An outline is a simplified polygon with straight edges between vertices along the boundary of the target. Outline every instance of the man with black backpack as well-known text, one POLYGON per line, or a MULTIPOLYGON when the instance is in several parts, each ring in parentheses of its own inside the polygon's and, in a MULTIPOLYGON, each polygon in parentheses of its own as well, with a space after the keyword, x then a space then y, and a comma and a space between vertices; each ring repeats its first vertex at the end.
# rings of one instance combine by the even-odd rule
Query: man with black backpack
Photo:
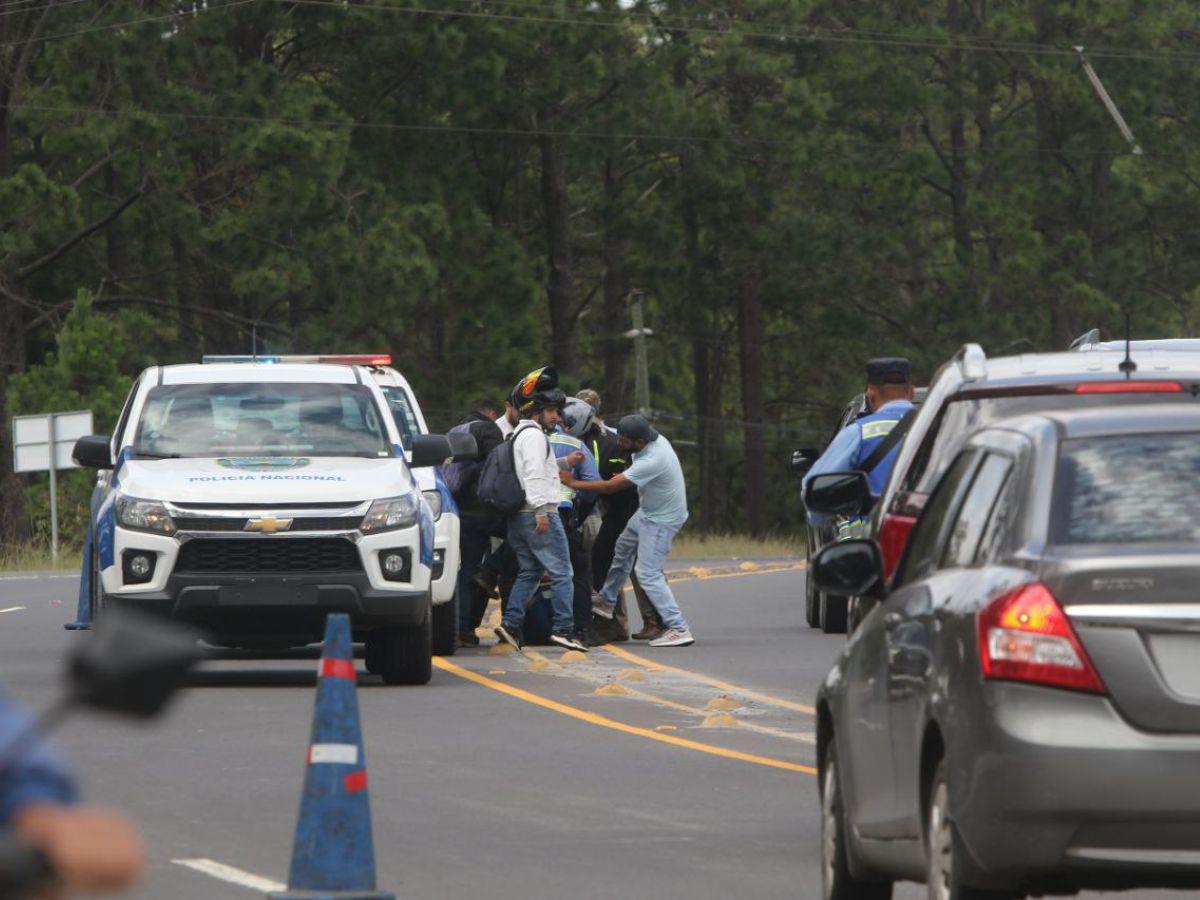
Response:
POLYGON ((515 388, 509 401, 521 418, 505 445, 490 453, 479 476, 478 496, 484 507, 508 516, 507 541, 518 560, 519 572, 506 601, 501 625, 494 630, 498 638, 519 650, 523 643, 522 629, 527 605, 537 591, 543 573, 549 576, 553 622, 550 641, 563 647, 586 652, 586 647, 576 634, 573 607, 572 571, 566 534, 557 510, 561 497, 559 466, 547 435, 559 424, 566 397, 557 387, 557 373, 552 367, 545 367, 527 375, 515 388))
POLYGON ((489 553, 491 537, 504 537, 506 522, 483 508, 477 496, 477 485, 483 462, 492 450, 503 443, 504 438, 496 422, 503 410, 497 403, 482 399, 477 401, 464 421, 451 429, 451 433, 467 433, 475 437, 478 453, 474 460, 447 462, 443 467, 443 476, 458 506, 460 519, 460 567, 457 585, 459 624, 459 646, 479 646, 479 639, 474 631, 480 626, 489 596, 475 581, 485 556, 489 553))

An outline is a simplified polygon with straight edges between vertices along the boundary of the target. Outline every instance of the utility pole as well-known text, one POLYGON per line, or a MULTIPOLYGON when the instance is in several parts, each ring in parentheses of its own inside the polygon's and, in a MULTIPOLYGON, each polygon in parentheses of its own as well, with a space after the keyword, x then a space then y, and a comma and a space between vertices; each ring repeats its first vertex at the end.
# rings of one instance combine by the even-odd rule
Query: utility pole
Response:
POLYGON ((625 333, 625 337, 634 340, 636 375, 635 388, 635 399, 636 411, 643 416, 649 416, 650 410, 648 359, 646 337, 653 334, 652 330, 644 326, 642 295, 640 290, 631 291, 633 297, 632 310, 632 320, 633 328, 625 333))
POLYGON ((1084 54, 1084 46, 1073 47, 1078 54, 1083 68, 1095 91, 1121 133, 1130 146, 1132 155, 1143 155, 1143 151, 1127 123, 1101 81, 1098 75, 1084 54))

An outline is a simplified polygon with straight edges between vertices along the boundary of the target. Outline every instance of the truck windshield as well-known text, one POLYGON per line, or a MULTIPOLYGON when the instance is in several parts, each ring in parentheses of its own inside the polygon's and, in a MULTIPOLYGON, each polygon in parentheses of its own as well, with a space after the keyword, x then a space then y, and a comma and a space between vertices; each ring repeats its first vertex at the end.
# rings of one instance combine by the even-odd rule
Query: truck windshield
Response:
POLYGON ((1195 543, 1200 540, 1200 441, 1195 433, 1147 434, 1068 440, 1061 447, 1055 490, 1052 535, 1053 544, 1195 543))
POLYGON ((237 384, 194 384, 161 386, 151 389, 137 426, 133 454, 145 458, 204 457, 353 456, 374 458, 392 456, 392 448, 370 389, 362 385, 337 384, 245 383, 237 384))

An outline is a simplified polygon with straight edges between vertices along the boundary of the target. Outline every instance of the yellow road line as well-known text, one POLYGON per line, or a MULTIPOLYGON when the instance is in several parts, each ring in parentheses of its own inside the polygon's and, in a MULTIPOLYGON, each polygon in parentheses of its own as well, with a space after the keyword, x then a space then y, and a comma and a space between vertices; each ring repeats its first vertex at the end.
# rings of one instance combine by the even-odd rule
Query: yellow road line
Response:
POLYGON ((741 687, 704 674, 646 659, 613 644, 604 644, 601 648, 619 657, 653 671, 668 671, 739 695, 763 703, 811 715, 815 714, 815 708, 741 687))
MULTIPOLYGON (((698 717, 704 718, 710 715, 712 711, 695 707, 643 691, 625 684, 620 684, 628 696, 640 700, 698 717)), ((737 718, 738 727, 745 730, 794 741, 815 745, 815 739, 812 735, 764 726, 737 718)), ((536 651, 526 650, 526 655, 536 661, 543 662, 569 675, 576 674, 577 670, 567 668, 536 651)))
POLYGON ((794 772, 816 775, 818 771, 812 767, 727 749, 634 726, 552 700, 492 679, 450 662, 443 657, 434 657, 433 664, 438 668, 485 687, 538 706, 591 724, 670 745, 716 756, 794 772))

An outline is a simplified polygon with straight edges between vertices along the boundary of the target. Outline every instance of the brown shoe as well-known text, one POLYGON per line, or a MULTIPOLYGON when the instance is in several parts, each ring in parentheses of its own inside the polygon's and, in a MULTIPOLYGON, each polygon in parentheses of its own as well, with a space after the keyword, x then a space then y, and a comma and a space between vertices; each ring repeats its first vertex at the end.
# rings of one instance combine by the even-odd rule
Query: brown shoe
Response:
POLYGON ((651 624, 647 624, 638 632, 632 635, 633 640, 653 640, 665 633, 665 629, 651 624))

